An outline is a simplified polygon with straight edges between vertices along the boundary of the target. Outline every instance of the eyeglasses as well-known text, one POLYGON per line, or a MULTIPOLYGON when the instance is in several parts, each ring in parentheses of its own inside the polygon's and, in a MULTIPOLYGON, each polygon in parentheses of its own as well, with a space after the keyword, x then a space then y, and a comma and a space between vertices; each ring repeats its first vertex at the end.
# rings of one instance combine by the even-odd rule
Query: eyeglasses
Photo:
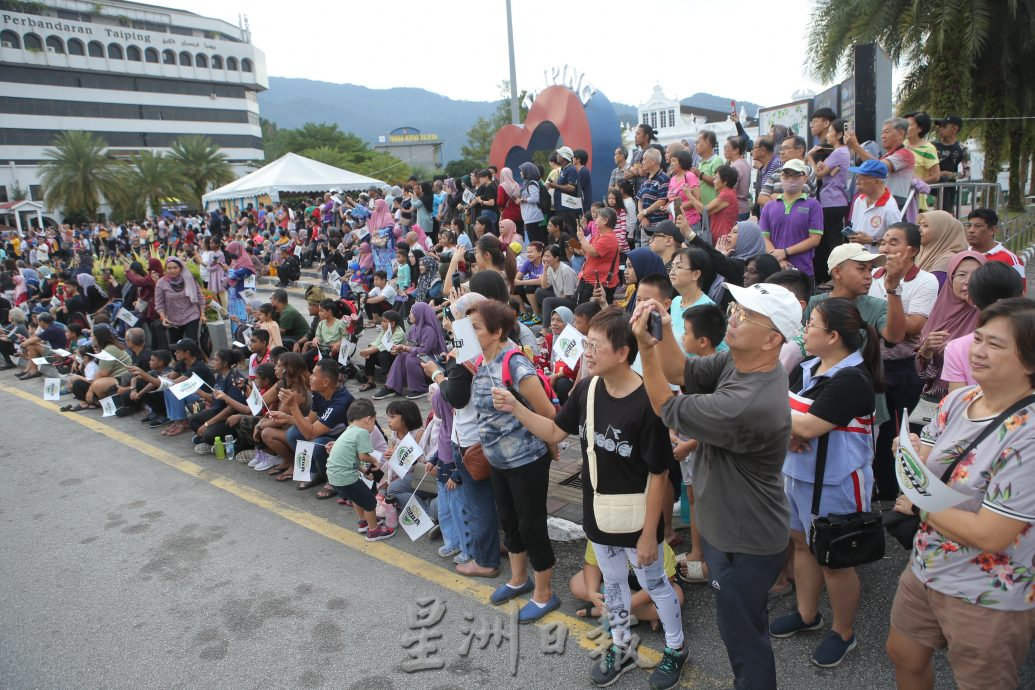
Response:
POLYGON ((601 345, 592 341, 585 337, 582 341, 583 350, 587 353, 596 354, 596 353, 601 345))
POLYGON ((971 273, 963 272, 957 272, 952 275, 953 281, 969 282, 969 278, 971 277, 971 273))
POLYGON ((747 317, 745 312, 739 304, 735 303, 731 303, 728 308, 727 313, 730 324, 736 326, 742 321, 746 321, 775 332, 780 333, 780 331, 774 327, 752 319, 747 317))
POLYGON ((833 330, 832 329, 822 326, 816 323, 813 319, 809 319, 806 324, 806 328, 815 328, 829 332, 833 330))
POLYGON ((689 271, 695 270, 688 266, 682 264, 672 263, 669 269, 669 273, 682 270, 689 271))

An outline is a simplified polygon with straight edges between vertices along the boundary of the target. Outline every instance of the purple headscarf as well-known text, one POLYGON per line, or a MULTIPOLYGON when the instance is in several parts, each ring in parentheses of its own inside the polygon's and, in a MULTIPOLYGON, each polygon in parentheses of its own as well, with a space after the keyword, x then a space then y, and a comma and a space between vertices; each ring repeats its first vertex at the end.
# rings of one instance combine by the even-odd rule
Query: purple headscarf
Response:
POLYGON ((407 335, 408 340, 417 343, 424 353, 430 355, 437 355, 446 351, 446 345, 442 329, 436 317, 433 309, 428 303, 418 302, 412 307, 410 315, 414 323, 407 335))

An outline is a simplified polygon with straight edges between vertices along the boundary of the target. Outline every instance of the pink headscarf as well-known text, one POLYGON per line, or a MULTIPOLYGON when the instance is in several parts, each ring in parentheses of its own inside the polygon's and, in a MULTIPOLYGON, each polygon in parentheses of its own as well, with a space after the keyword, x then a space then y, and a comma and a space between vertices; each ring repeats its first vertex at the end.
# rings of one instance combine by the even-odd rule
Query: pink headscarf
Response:
POLYGON ((359 258, 358 263, 362 269, 366 269, 373 268, 374 264, 374 259, 371 247, 368 242, 360 243, 359 250, 359 258))
POLYGON ((371 233, 374 233, 384 228, 393 226, 395 222, 391 211, 387 203, 384 199, 378 199, 375 202, 373 211, 368 222, 371 233))
POLYGON ((499 237, 500 241, 503 246, 509 246, 514 241, 517 230, 515 222, 509 219, 502 219, 499 224, 499 237))
POLYGON ((946 331, 950 334, 948 340, 954 339, 973 332, 976 327, 980 311, 967 301, 957 297, 952 288, 952 275, 963 260, 972 259, 983 265, 988 262, 986 256, 980 252, 968 250, 955 254, 948 263, 946 283, 940 291, 928 318, 921 332, 922 339, 932 332, 939 331, 946 331))
POLYGON ((515 198, 520 195, 520 186, 515 180, 512 172, 509 167, 504 167, 499 171, 500 183, 499 185, 510 197, 515 198))
POLYGON ((430 249, 428 237, 420 225, 415 224, 409 229, 418 235, 418 243, 420 247, 426 250, 430 249))
POLYGON ((245 249, 243 245, 238 241, 232 241, 226 245, 226 251, 235 255, 237 257, 232 261, 231 269, 246 269, 256 273, 255 266, 251 256, 245 249))

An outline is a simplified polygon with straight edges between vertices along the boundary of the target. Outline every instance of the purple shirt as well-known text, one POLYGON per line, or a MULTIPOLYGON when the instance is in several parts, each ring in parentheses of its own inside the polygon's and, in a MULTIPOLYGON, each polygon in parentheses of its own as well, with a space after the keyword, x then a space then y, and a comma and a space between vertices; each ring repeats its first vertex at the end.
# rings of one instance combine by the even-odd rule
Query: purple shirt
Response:
POLYGON ((848 185, 850 174, 847 168, 851 165, 848 146, 843 146, 835 149, 825 160, 824 164, 829 168, 837 167, 838 171, 834 175, 829 174, 823 178, 822 186, 819 192, 819 200, 823 208, 840 207, 845 207, 849 206, 848 185))
MULTIPOLYGON (((759 224, 763 234, 768 237, 774 248, 783 249, 793 246, 808 238, 810 234, 823 234, 823 211, 818 201, 804 197, 796 198, 789 206, 781 197, 773 199, 762 208, 759 224)), ((788 260, 794 267, 810 276, 814 276, 813 263, 814 249, 806 252, 789 256, 788 260)))

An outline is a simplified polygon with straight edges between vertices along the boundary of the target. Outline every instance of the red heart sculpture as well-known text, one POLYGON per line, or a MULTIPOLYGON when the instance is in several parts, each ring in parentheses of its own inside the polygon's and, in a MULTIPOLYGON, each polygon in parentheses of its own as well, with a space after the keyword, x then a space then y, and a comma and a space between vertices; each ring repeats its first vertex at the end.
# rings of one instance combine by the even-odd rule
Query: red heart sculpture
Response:
POLYGON ((550 86, 542 91, 536 98, 528 112, 524 125, 508 124, 501 128, 494 139, 490 151, 490 164, 499 167, 505 166, 509 154, 514 148, 527 149, 532 136, 538 126, 548 122, 556 127, 565 145, 573 149, 584 149, 591 156, 587 164, 592 170, 592 140, 589 123, 584 107, 574 92, 563 86, 550 86))

